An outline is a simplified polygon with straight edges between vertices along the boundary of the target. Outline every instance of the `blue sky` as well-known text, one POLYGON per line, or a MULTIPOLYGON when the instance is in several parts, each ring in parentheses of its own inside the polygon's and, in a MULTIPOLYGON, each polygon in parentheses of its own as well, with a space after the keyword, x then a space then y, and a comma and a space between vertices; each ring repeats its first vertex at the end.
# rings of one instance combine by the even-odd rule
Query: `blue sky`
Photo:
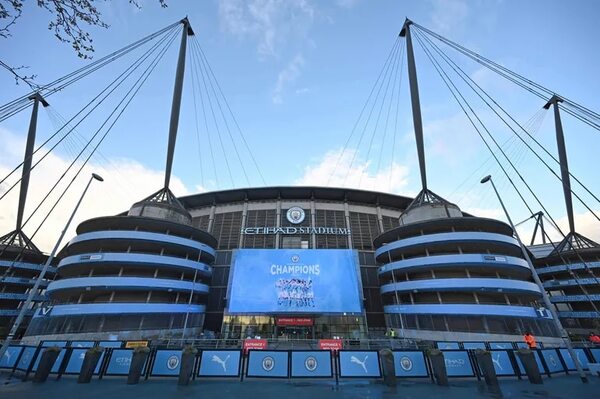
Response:
MULTIPOLYGON (((110 29, 91 29, 97 58, 188 15, 201 45, 239 123, 268 185, 344 185, 414 196, 420 185, 405 72, 401 88, 397 144, 392 165, 390 136, 376 135, 368 158, 366 145, 351 141, 339 168, 332 169, 406 17, 595 110, 600 109, 600 81, 597 77, 600 5, 590 1, 388 1, 340 0, 336 1, 274 0, 168 1, 168 9, 160 8, 157 1, 144 0, 141 11, 121 1, 100 3, 100 9, 110 29)), ((101 148, 102 154, 93 158, 89 169, 104 172, 106 183, 93 189, 77 220, 118 212, 161 186, 176 56, 174 44, 101 148)), ((493 162, 485 162, 489 154, 419 47, 415 44, 425 131, 429 188, 477 215, 503 218, 490 188, 477 183, 484 174, 492 173, 516 220, 527 218, 528 212, 493 162)), ((10 39, 0 40, 2 60, 13 65, 26 65, 42 84, 84 65, 69 46, 58 42, 46 28, 50 15, 29 2, 10 39)), ((232 185, 221 155, 216 158, 217 179, 208 155, 199 162, 190 74, 185 81, 180 127, 175 156, 173 191, 178 195, 248 185, 231 146, 225 146, 235 179, 232 185)), ((52 119, 54 111, 68 119, 133 58, 127 58, 50 98, 53 111, 40 113, 38 143, 58 127, 52 119)), ((571 169, 596 194, 600 193, 596 162, 600 133, 565 115, 563 119, 571 169)), ((469 62, 451 55, 522 124, 536 114, 543 105, 537 98, 469 62)), ((551 214, 564 223, 564 206, 559 182, 532 156, 514 146, 521 172, 540 195, 551 214)), ((0 171, 3 175, 21 160, 29 113, 24 112, 0 124, 0 171)), ((61 147, 34 174, 26 214, 30 213, 81 144, 74 141, 61 147)), ((71 193, 39 232, 40 246, 47 250, 86 181, 79 178, 71 193)), ((575 200, 578 229, 599 240, 600 224, 575 200)), ((25 85, 15 85, 10 75, 0 71, 0 104, 26 93, 25 85)), ((1 204, 0 228, 9 231, 14 223, 16 196, 11 194, 1 204)), ((548 113, 535 136, 554 153, 555 149, 552 114, 548 113)), ((480 103, 476 105, 500 142, 511 136, 480 103)), ((84 137, 90 137, 108 111, 108 107, 77 130, 84 137)), ((240 154, 252 186, 263 185, 246 151, 240 154)), ((200 128, 201 148, 206 154, 207 140, 200 128)), ((31 232, 39 219, 34 218, 26 232, 31 232)), ((593 210, 600 206, 584 195, 593 210)), ((528 197, 535 212, 540 208, 528 197)))

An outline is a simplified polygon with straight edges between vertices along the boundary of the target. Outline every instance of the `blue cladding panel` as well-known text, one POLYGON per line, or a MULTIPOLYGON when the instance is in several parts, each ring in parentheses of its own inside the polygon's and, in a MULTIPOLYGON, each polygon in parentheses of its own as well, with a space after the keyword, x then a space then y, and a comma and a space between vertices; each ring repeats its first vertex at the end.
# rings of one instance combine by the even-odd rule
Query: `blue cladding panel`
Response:
POLYGON ((561 372, 564 371, 562 363, 560 361, 557 351, 554 349, 545 349, 541 351, 549 371, 551 373, 561 372))
POLYGON ((241 351, 237 350, 226 351, 212 350, 203 350, 201 356, 201 361, 198 376, 238 377, 240 372, 239 368, 240 364, 241 351))
POLYGON ((120 341, 100 341, 98 346, 105 348, 120 348, 122 344, 122 342, 120 341))
MULTIPOLYGON (((66 350, 62 349, 59 354, 51 370, 51 373, 57 373, 64 358, 66 350)), ((39 363, 44 352, 43 348, 38 355, 32 368, 32 371, 36 371, 38 367, 39 363)), ((48 347, 54 345, 47 345, 48 347)))
MULTIPOLYGON (((566 365, 568 370, 576 370, 576 367, 571 356, 566 348, 560 348, 559 351, 566 365)), ((579 348, 574 349, 577 358, 583 369, 588 370, 588 359, 583 349, 579 348)))
POLYGON ((265 351, 259 350, 257 351, 250 351, 249 354, 247 376, 250 377, 288 377, 288 351, 265 351))
POLYGON ((428 377, 428 372, 423 352, 419 351, 393 351, 394 356, 395 372, 397 377, 428 377))
POLYGON ((522 342, 517 342, 516 344, 517 348, 529 349, 527 348, 529 348, 527 344, 528 343, 522 342))
POLYGON ((498 350, 496 351, 491 351, 491 355, 493 364, 497 375, 500 376, 511 376, 516 374, 507 351, 498 350))
POLYGON ((9 346, 3 356, 0 360, 0 368, 12 368, 15 364, 19 355, 24 348, 20 346, 9 346))
POLYGON ((499 349, 513 349, 512 343, 510 342, 492 342, 488 345, 490 345, 490 349, 494 350, 494 349, 498 350, 499 349))
POLYGON ((340 377, 364 377, 366 378, 381 377, 381 371, 379 365, 378 351, 339 351, 340 377))
MULTIPOLYGON (((75 348, 73 350, 65 371, 65 373, 70 374, 79 374, 84 360, 87 349, 85 348, 75 348)), ((101 364, 104 358, 105 352, 102 352, 94 373, 95 374, 99 374, 101 364)))
POLYGON ((590 349, 595 360, 595 362, 600 363, 600 348, 592 348, 594 349, 590 349))
MULTIPOLYGON (((545 373, 544 365, 543 367, 538 351, 534 352, 534 356, 539 369, 540 373, 545 373)), ((525 375, 525 371, 523 367, 522 363, 517 353, 517 351, 514 351, 514 353, 520 373, 521 375, 525 375)))
POLYGON ((23 351, 22 355, 17 366, 17 369, 22 370, 27 370, 29 366, 33 359, 33 357, 37 349, 36 347, 26 347, 23 351))
POLYGON ((133 349, 115 349, 113 352, 109 362, 107 370, 107 374, 123 375, 127 375, 129 372, 129 370, 133 353, 133 349))
POLYGON ((75 348, 90 348, 94 346, 94 341, 72 341, 70 345, 70 347, 75 348))
POLYGON ((475 349, 486 349, 485 343, 483 342, 464 342, 463 345, 464 349, 474 350, 475 349))
POLYGON ((362 303, 357 270, 357 257, 355 251, 331 249, 327 250, 280 250, 239 250, 235 252, 228 313, 358 313, 362 312, 362 303))
POLYGON ((175 376, 179 375, 180 368, 181 362, 181 350, 158 350, 156 354, 155 361, 152 368, 151 375, 171 375, 175 376))
POLYGON ((45 341, 42 343, 42 347, 48 347, 57 346, 62 348, 66 346, 66 341, 45 341))
POLYGON ((291 352, 291 377, 332 377, 331 356, 331 351, 326 350, 324 351, 307 351, 291 352))
POLYGON ((444 351, 443 353, 448 377, 457 376, 474 376, 474 371, 471 364, 467 351, 444 351))
POLYGON ((438 349, 443 350, 447 350, 460 349, 459 344, 458 342, 437 342, 437 345, 438 349))

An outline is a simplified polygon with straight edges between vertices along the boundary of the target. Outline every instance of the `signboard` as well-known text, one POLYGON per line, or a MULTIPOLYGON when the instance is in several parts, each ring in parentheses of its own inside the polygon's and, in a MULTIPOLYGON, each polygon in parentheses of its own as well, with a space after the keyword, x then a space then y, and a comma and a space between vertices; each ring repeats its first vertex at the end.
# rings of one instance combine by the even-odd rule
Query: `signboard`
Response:
POLYGON ((240 372, 241 356, 241 351, 237 350, 204 350, 201 354, 200 366, 198 372, 198 376, 213 377, 238 377, 240 372))
POLYGON ((282 249, 273 250, 242 249, 236 251, 234 260, 230 287, 228 312, 234 314, 255 313, 362 313, 362 305, 357 268, 357 258, 354 250, 327 249, 323 250, 282 249))
POLYGON ((178 376, 179 374, 181 363, 181 350, 157 350, 154 362, 151 371, 151 375, 158 376, 178 376))
POLYGON ((110 358, 106 372, 107 375, 128 375, 132 357, 133 353, 133 349, 114 349, 110 358))
POLYGON ((245 355, 250 350, 263 350, 267 349, 268 343, 269 342, 265 339, 245 339, 244 342, 243 347, 245 355))
POLYGON ((261 350, 257 351, 251 350, 249 354, 246 376, 251 377, 283 378, 287 378, 289 373, 288 360, 289 351, 271 351, 261 350))
POLYGON ((338 339, 320 339, 319 342, 319 349, 324 350, 334 351, 338 351, 343 349, 343 341, 338 339))
MULTIPOLYGON (((585 353, 584 349, 580 348, 575 348, 574 350, 577 359, 583 369, 585 370, 589 369, 588 364, 589 362, 586 354, 585 353)), ((559 351, 567 367, 567 370, 576 370, 575 364, 571 356, 566 348, 560 348, 559 351)))
POLYGON ((456 350, 460 349, 459 344, 458 342, 437 342, 437 345, 438 349, 443 350, 456 350))
MULTIPOLYGON (((546 364, 549 373, 563 372, 564 369, 557 352, 555 349, 545 349, 541 351, 542 355, 546 364)), ((544 369, 539 369, 542 370, 544 369)))
POLYGON ((464 350, 460 350, 456 351, 443 351, 447 373, 448 377, 467 377, 474 376, 474 371, 468 355, 468 352, 464 350))
POLYGON ((339 351, 339 373, 340 377, 371 378, 376 378, 381 377, 381 372, 378 353, 377 351, 339 351))
POLYGON ((3 356, 0 360, 0 368, 12 368, 15 366, 17 359, 23 348, 22 346, 9 346, 3 356))
POLYGON ((333 376, 331 352, 329 351, 293 351, 291 354, 291 377, 306 378, 330 378, 333 376))
POLYGON ((497 376, 513 376, 516 374, 510 359, 508 352, 505 350, 491 350, 491 356, 492 362, 497 376))
POLYGON ((148 341, 127 341, 125 347, 126 348, 147 347, 148 345, 148 341))
MULTIPOLYGON (((69 359, 65 372, 67 374, 79 374, 84 360, 87 348, 74 348, 69 359)), ((101 365, 104 358, 105 351, 103 351, 100 356, 98 363, 94 372, 94 374, 99 374, 101 365)))
POLYGON ((424 355, 422 351, 393 351, 394 360, 396 377, 428 377, 428 372, 424 355))
POLYGON ((312 318, 302 317, 277 317, 276 320, 276 324, 279 326, 311 326, 314 324, 314 320, 312 318))

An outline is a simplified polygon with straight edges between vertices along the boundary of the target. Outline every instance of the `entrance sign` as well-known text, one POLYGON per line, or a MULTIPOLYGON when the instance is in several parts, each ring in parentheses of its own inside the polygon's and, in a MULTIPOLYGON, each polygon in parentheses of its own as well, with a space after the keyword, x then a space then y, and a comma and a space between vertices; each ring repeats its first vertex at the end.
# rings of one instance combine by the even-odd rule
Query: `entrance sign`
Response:
POLYGON ((343 344, 342 340, 336 339, 323 339, 319 340, 319 349, 324 350, 334 351, 338 351, 343 349, 343 344))
POLYGON ((277 319, 276 317, 276 322, 277 326, 311 326, 314 324, 314 320, 312 318, 292 317, 278 317, 277 319))
POLYGON ((230 287, 228 313, 233 314, 246 314, 269 313, 273 314, 318 313, 340 314, 345 313, 362 313, 362 302, 359 288, 358 263, 356 251, 332 249, 323 250, 281 249, 275 250, 241 249, 235 252, 230 287))
POLYGON ((243 345, 244 353, 248 353, 248 351, 252 349, 255 350, 263 350, 267 349, 267 347, 268 343, 266 339, 245 339, 243 345))

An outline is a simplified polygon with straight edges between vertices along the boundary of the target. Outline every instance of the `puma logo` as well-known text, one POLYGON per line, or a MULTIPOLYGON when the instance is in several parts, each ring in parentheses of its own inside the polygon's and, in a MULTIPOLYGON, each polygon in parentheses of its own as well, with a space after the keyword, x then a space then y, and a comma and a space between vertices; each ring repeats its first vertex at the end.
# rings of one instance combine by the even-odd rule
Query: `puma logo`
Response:
POLYGON ((493 355, 492 357, 492 361, 499 369, 499 370, 503 371, 503 368, 500 363, 500 353, 498 353, 495 359, 493 355))
POLYGON ((365 355, 364 359, 361 361, 356 357, 355 356, 351 356, 351 360, 350 358, 351 363, 355 363, 359 365, 363 368, 364 372, 366 373, 368 372, 366 367, 365 364, 366 361, 368 357, 368 355, 365 355))
POLYGON ((224 360, 219 357, 220 356, 214 355, 213 355, 211 359, 211 361, 215 362, 221 365, 223 369, 224 373, 225 372, 227 371, 226 367, 226 363, 230 356, 231 355, 227 355, 227 356, 224 360))

